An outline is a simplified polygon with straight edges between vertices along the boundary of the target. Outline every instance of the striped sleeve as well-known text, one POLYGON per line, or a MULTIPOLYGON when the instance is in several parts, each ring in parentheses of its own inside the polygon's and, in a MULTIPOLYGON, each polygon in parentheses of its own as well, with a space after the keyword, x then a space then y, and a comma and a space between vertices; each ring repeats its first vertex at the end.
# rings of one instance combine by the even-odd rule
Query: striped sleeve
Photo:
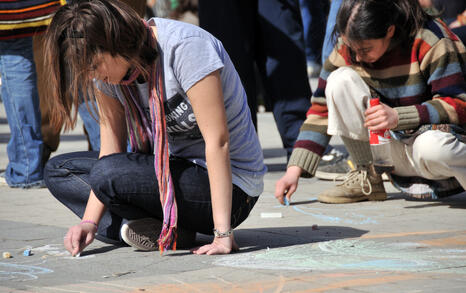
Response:
POLYGON ((40 32, 44 31, 51 21, 54 14, 59 7, 67 3, 65 0, 28 0, 22 1, 0 0, 0 40, 12 39, 17 38, 31 36, 40 32))
POLYGON ((424 124, 454 124, 461 125, 466 123, 466 84, 465 80, 466 68, 466 50, 463 44, 456 38, 443 37, 430 46, 427 42, 419 45, 424 54, 420 54, 420 66, 422 73, 426 80, 429 88, 432 99, 421 104, 394 108, 399 114, 399 122, 396 130, 401 130, 412 129, 424 124))

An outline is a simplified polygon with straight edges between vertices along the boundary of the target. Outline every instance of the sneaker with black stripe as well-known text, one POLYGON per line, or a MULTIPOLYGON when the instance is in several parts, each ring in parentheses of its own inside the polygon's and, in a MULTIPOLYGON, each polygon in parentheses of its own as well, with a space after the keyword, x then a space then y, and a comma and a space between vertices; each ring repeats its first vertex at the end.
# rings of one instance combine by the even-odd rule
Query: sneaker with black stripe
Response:
MULTIPOLYGON (((328 154, 323 156, 320 161, 317 169, 315 175, 315 177, 319 179, 324 180, 342 181, 345 175, 351 171, 355 170, 355 166, 348 153, 340 151, 335 148, 333 148, 328 154)), ((385 181, 389 181, 389 178, 386 173, 382 174, 382 179, 385 181)))
MULTIPOLYGON (((151 251, 158 250, 158 243, 157 241, 161 231, 162 223, 160 220, 153 218, 144 218, 142 219, 132 220, 122 225, 120 232, 122 238, 125 243, 138 250, 145 251, 151 251)), ((184 248, 193 247, 195 243, 196 232, 190 231, 182 228, 178 228, 177 247, 184 248)))
POLYGON ((350 171, 355 169, 353 164, 350 158, 348 153, 340 151, 335 148, 333 148, 328 154, 323 156, 320 161, 315 175, 316 178, 324 180, 337 180, 350 171))

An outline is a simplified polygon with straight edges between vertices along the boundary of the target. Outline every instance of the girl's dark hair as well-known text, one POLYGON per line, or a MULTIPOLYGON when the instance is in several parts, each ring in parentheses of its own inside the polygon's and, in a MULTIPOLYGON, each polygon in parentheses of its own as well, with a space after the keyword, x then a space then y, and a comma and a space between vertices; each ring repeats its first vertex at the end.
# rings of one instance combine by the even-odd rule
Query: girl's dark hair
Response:
POLYGON ((153 63, 157 56, 157 52, 147 43, 147 30, 143 21, 134 10, 122 2, 115 0, 77 0, 62 7, 57 11, 50 24, 45 35, 45 64, 50 68, 49 89, 50 87, 49 107, 51 111, 51 122, 57 129, 64 125, 65 130, 73 128, 76 123, 78 105, 82 102, 81 95, 89 108, 88 101, 95 101, 94 83, 90 78, 96 57, 103 53, 108 53, 114 56, 122 56, 134 67, 147 73, 146 66, 153 63))
POLYGON ((392 41, 408 46, 412 43, 416 34, 422 27, 426 21, 432 19, 432 16, 428 15, 419 4, 418 0, 344 0, 339 10, 334 31, 334 37, 343 35, 351 41, 358 41, 372 39, 377 39, 385 37, 389 26, 395 25, 395 32, 392 41))

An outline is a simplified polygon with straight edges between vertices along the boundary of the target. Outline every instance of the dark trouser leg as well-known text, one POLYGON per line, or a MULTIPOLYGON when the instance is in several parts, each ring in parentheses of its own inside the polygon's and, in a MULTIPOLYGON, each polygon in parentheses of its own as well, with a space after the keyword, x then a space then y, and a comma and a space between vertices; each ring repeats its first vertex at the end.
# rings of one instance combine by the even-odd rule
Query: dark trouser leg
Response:
MULTIPOLYGON (((60 156, 63 163, 54 165, 58 168, 46 174, 54 173, 54 176, 47 176, 46 182, 54 196, 81 217, 84 211, 88 195, 91 187, 100 201, 104 203, 108 210, 104 217, 111 222, 103 224, 112 232, 118 231, 123 218, 129 220, 150 217, 162 219, 162 210, 158 192, 158 187, 153 164, 155 158, 151 155, 132 153, 116 154, 104 157, 98 160, 96 155, 83 157, 84 152, 60 156)), ((203 168, 183 159, 171 158, 170 166, 178 208, 178 225, 186 229, 211 235, 213 227, 210 193, 207 171, 203 168)), ((236 226, 246 219, 256 200, 246 195, 242 190, 233 185, 232 227, 236 226)), ((107 237, 116 239, 114 232, 111 236, 107 231, 102 231, 107 237)), ((99 235, 104 227, 99 224, 99 235)), ((53 160, 47 165, 52 167, 53 160)))
MULTIPOLYGON (((162 220, 163 216, 159 197, 158 186, 153 165, 154 159, 153 155, 149 155, 133 153, 125 153, 112 155, 102 158, 94 167, 91 172, 91 185, 98 198, 114 213, 129 220, 147 217, 152 217, 162 220)), ((185 229, 211 235, 213 227, 213 221, 211 205, 210 187, 207 170, 186 160, 179 158, 170 158, 170 167, 178 209, 178 225, 185 229)), ((257 199, 247 196, 239 187, 233 186, 232 223, 232 227, 235 227, 245 220, 257 199)))
MULTIPOLYGON (((68 208, 80 218, 83 216, 91 189, 90 184, 90 171, 94 165, 98 160, 98 152, 76 152, 53 157, 46 165, 44 179, 46 184, 53 196, 68 208)), ((99 224, 98 235, 115 240, 119 240, 119 234, 122 218, 116 214, 112 213, 107 210, 104 214, 99 224)), ((105 241, 102 237, 97 239, 105 241)))
POLYGON ((306 60, 304 50, 303 30, 300 13, 298 0, 259 0, 260 33, 263 46, 262 59, 262 63, 259 67, 265 76, 265 85, 268 99, 272 102, 274 115, 284 147, 291 153, 292 149, 300 128, 305 119, 305 115, 310 105, 311 90, 309 84, 306 69, 306 60))
POLYGON ((257 22, 257 0, 199 0, 199 18, 200 26, 211 33, 222 42, 236 69, 239 75, 246 93, 253 122, 257 130, 257 99, 256 80, 254 68, 256 43, 255 45, 257 22))

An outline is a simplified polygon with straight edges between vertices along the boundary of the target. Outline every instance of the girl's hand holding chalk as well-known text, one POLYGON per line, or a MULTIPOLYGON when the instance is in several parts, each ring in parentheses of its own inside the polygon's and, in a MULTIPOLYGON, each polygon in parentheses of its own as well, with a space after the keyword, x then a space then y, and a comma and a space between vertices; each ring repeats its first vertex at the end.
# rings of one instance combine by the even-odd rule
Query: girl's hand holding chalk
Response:
POLYGON ((282 178, 276 182, 275 189, 275 196, 279 202, 283 205, 289 205, 291 196, 296 190, 298 185, 298 181, 302 171, 301 167, 295 166, 290 166, 287 170, 286 174, 282 178))

